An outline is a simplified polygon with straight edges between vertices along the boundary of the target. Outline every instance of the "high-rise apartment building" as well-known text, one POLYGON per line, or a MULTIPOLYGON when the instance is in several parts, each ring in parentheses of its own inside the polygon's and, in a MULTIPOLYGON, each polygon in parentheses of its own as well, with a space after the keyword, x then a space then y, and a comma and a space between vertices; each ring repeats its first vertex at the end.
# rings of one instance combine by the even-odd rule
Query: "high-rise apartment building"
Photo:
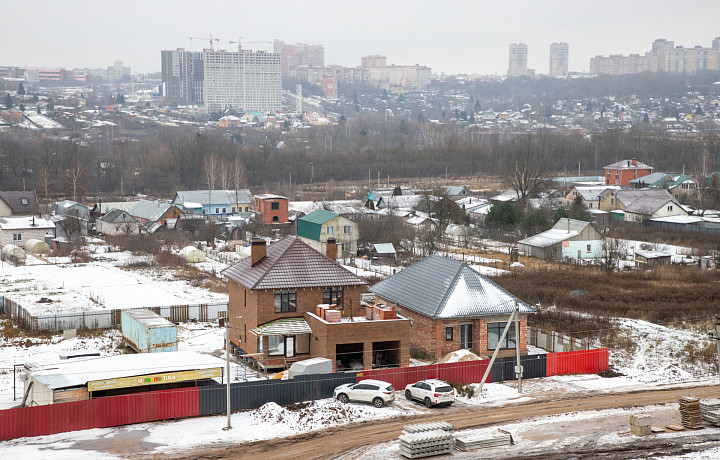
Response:
POLYGON ((161 51, 162 89, 164 96, 169 103, 186 105, 203 103, 203 57, 201 52, 193 52, 179 48, 175 50, 161 51))
POLYGON ((527 76, 527 66, 528 46, 524 43, 514 43, 510 45, 509 52, 509 63, 508 76, 512 77, 523 76, 527 76))
POLYGON ((710 48, 699 46, 691 48, 685 48, 681 46, 674 46, 674 42, 663 39, 658 39, 653 42, 651 50, 643 55, 634 54, 629 56, 615 55, 607 56, 597 56, 590 59, 590 72, 594 74, 603 74, 616 75, 640 73, 645 71, 656 72, 664 72, 692 74, 703 71, 715 71, 720 70, 720 36, 713 40, 710 48))
POLYGON ((282 63, 282 77, 290 77, 292 70, 300 66, 315 67, 324 67, 324 45, 292 44, 287 44, 280 40, 276 39, 273 43, 274 48, 274 52, 280 54, 282 63))
POLYGON ((569 45, 566 43, 552 43, 550 47, 550 56, 549 75, 557 77, 567 76, 568 74, 569 45))
POLYGON ((231 52, 223 50, 207 50, 203 50, 204 87, 204 104, 208 111, 218 111, 230 108, 235 108, 247 111, 258 111, 262 112, 277 111, 281 109, 281 94, 282 76, 281 55, 277 53, 270 53, 261 51, 253 52, 249 50, 244 50, 237 52, 231 52))

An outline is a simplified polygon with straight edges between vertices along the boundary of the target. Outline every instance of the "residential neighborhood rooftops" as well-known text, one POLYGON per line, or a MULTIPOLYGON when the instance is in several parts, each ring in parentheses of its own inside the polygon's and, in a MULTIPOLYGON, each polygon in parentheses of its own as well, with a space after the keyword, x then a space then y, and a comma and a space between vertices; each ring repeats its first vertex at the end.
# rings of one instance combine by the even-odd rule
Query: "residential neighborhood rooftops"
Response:
POLYGON ((431 255, 417 263, 370 287, 370 291, 389 301, 432 318, 470 317, 508 314, 513 311, 513 300, 517 300, 520 313, 536 313, 535 309, 476 271, 464 263, 435 255, 431 255))
POLYGON ((222 273, 231 280, 250 289, 275 289, 359 285, 369 284, 364 279, 359 277, 332 260, 321 254, 296 237, 292 236, 288 236, 268 246, 266 250, 266 257, 252 267, 250 258, 245 259, 226 269, 222 273))

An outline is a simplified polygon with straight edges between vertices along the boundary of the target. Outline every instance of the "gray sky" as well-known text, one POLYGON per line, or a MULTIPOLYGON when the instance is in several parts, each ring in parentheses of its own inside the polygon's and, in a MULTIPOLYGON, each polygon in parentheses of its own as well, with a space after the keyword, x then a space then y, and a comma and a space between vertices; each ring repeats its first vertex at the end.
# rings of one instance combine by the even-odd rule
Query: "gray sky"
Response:
MULTIPOLYGON (((529 48, 528 66, 540 73, 548 73, 550 43, 564 41, 570 44, 570 70, 588 71, 590 57, 597 55, 641 53, 648 51, 654 38, 665 38, 685 47, 699 45, 709 47, 713 38, 720 35, 720 1, 701 0, 682 2, 663 0, 517 0, 511 1, 457 0, 369 0, 241 1, 207 2, 199 0, 84 0, 2 0, 2 41, 0 45, 0 65, 36 67, 107 67, 119 59, 134 72, 160 71, 160 50, 191 47, 190 36, 202 37, 211 33, 221 40, 215 47, 235 50, 228 42, 242 36, 248 41, 270 41, 276 38, 292 43, 298 42, 325 45, 325 63, 357 67, 362 56, 370 54, 386 55, 389 63, 428 65, 434 72, 459 73, 505 74, 508 66, 508 46, 514 42, 526 42, 529 48)), ((271 50, 271 45, 248 44, 246 48, 271 50)), ((206 43, 193 39, 192 49, 200 50, 206 43)))

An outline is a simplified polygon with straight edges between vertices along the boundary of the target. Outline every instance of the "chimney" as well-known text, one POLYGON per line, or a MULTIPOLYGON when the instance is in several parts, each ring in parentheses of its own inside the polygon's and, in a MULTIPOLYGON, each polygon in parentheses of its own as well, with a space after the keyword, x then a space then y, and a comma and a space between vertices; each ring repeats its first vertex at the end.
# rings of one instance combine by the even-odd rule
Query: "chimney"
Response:
POLYGON ((251 243, 251 267, 254 266, 261 261, 266 257, 266 243, 264 239, 254 238, 251 243))
POLYGON ((334 237, 330 237, 327 241, 326 246, 326 256, 332 260, 336 260, 337 258, 337 246, 336 241, 334 237))
POLYGON ((635 158, 633 158, 632 161, 633 166, 637 166, 637 159, 635 158))

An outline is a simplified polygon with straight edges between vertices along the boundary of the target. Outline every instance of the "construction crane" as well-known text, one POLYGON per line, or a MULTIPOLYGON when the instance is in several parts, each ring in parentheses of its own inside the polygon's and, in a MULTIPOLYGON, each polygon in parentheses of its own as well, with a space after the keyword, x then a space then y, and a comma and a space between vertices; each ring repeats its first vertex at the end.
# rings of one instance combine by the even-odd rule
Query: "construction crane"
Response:
POLYGON ((204 40, 209 41, 211 51, 214 51, 214 47, 213 42, 219 42, 220 40, 215 38, 214 39, 212 34, 209 34, 209 38, 203 37, 188 37, 191 41, 191 48, 192 46, 192 40, 204 40))
POLYGON ((242 41, 243 37, 239 37, 237 41, 231 41, 228 43, 233 44, 237 44, 238 46, 238 52, 242 51, 242 43, 256 43, 271 44, 274 42, 268 41, 242 41))

